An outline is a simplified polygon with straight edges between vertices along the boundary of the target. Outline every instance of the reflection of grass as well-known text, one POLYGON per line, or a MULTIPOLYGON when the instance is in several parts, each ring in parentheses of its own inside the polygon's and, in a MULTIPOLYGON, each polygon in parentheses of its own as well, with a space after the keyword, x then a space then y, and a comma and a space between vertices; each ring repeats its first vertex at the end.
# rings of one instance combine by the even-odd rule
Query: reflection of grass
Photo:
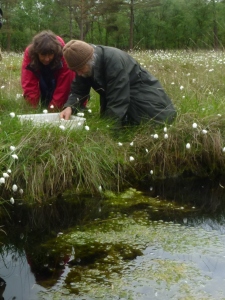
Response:
MULTIPOLYGON (((74 256, 69 263, 70 271, 63 279, 62 287, 58 286, 58 292, 47 293, 51 300, 63 295, 65 300, 75 293, 81 297, 95 299, 113 299, 117 296, 126 299, 142 300, 147 296, 154 298, 157 293, 159 299, 182 299, 196 299, 212 299, 200 284, 207 285, 211 279, 211 272, 200 265, 198 260, 214 262, 219 261, 224 262, 223 253, 223 244, 214 233, 198 229, 160 221, 152 222, 145 210, 141 212, 128 215, 119 213, 119 207, 117 212, 112 212, 108 220, 97 220, 86 225, 75 228, 44 245, 48 249, 52 249, 53 253, 68 253, 68 249, 75 249, 74 256)), ((131 190, 126 195, 128 201, 131 190)), ((142 202, 144 197, 138 193, 142 202)), ((130 206, 135 203, 131 201, 130 206)))
POLYGON ((20 76, 20 68, 22 56, 13 54, 5 55, 0 63, 0 115, 1 119, 0 132, 0 155, 1 171, 4 172, 9 168, 13 170, 5 185, 1 185, 2 198, 9 199, 12 195, 15 199, 22 198, 31 202, 35 200, 41 202, 69 190, 78 193, 100 193, 100 185, 103 190, 120 191, 125 187, 149 178, 162 178, 187 174, 198 176, 207 176, 224 174, 225 166, 225 155, 223 151, 225 144, 225 118, 224 93, 223 89, 225 76, 221 70, 224 53, 198 52, 189 53, 178 51, 168 53, 164 52, 146 52, 133 52, 135 57, 161 81, 163 86, 173 100, 178 112, 177 120, 165 131, 164 126, 154 126, 150 124, 141 125, 136 128, 116 128, 108 121, 99 119, 99 99, 96 93, 92 92, 91 99, 88 105, 93 113, 84 113, 90 130, 72 131, 49 127, 41 128, 33 128, 31 124, 21 125, 17 119, 9 116, 10 111, 16 114, 42 112, 41 107, 35 111, 29 107, 21 97, 20 76), (24 190, 23 196, 17 193, 12 194, 11 188, 14 183, 24 190), (19 160, 13 160, 9 148, 13 144, 16 148, 15 153, 19 160), (197 124, 197 128, 193 128, 193 123, 197 124), (190 149, 185 148, 189 142, 190 149), (158 138, 154 138, 154 134, 158 134, 158 138))

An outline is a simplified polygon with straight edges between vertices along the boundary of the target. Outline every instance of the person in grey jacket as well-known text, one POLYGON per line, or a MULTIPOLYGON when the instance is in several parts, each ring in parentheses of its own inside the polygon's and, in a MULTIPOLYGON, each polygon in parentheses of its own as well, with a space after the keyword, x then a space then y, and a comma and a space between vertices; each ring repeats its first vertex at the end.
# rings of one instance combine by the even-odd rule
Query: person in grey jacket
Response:
POLYGON ((159 123, 171 123, 177 114, 171 100, 167 95, 158 80, 141 66, 134 58, 127 53, 117 48, 99 45, 94 45, 78 40, 71 40, 63 47, 63 55, 69 68, 76 72, 77 76, 73 81, 71 87, 71 92, 62 112, 60 114, 60 118, 69 119, 72 113, 78 112, 83 102, 89 97, 90 89, 93 88, 96 92, 100 94, 100 112, 101 116, 113 119, 123 125, 130 124, 138 125, 151 119, 159 123))

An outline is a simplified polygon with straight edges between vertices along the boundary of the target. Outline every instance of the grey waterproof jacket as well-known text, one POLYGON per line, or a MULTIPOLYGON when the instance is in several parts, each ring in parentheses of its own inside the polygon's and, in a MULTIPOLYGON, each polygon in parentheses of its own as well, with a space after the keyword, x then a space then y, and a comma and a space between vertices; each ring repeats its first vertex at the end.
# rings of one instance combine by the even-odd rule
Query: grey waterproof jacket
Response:
POLYGON ((158 122, 172 122, 176 115, 176 111, 170 99, 163 89, 159 81, 147 71, 140 66, 138 62, 127 53, 116 48, 104 46, 93 46, 96 57, 92 72, 92 76, 87 78, 77 75, 72 84, 71 89, 71 93, 64 107, 72 107, 74 113, 81 103, 86 100, 89 95, 91 87, 100 94, 100 112, 102 116, 113 118, 122 123, 139 124, 144 121, 152 119, 158 122))

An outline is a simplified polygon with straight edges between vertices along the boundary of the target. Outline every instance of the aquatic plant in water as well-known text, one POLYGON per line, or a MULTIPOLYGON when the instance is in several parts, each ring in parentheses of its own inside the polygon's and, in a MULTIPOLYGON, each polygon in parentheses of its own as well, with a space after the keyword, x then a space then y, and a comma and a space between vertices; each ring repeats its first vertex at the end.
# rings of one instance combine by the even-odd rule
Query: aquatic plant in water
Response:
MULTIPOLYGON (((66 300, 76 295, 76 299, 132 299, 136 300, 157 299, 197 299, 224 299, 220 297, 225 294, 224 287, 216 283, 217 277, 212 277, 212 266, 216 263, 225 264, 223 240, 214 232, 209 232, 203 229, 169 222, 151 220, 151 212, 161 208, 174 210, 179 208, 173 203, 163 202, 144 196, 132 188, 120 196, 108 198, 108 204, 112 206, 112 212, 106 220, 98 219, 83 226, 76 226, 45 245, 55 253, 60 252, 68 253, 69 249, 73 249, 68 265, 60 280, 47 294, 48 299, 57 299, 61 297, 66 300), (129 208, 140 203, 145 204, 145 209, 139 210, 128 210, 130 213, 122 213, 124 208, 129 208), (210 262, 207 269, 205 267, 205 262, 210 262)), ((45 293, 40 293, 40 299, 45 299, 45 293)), ((194 209, 187 206, 186 209, 194 209)))

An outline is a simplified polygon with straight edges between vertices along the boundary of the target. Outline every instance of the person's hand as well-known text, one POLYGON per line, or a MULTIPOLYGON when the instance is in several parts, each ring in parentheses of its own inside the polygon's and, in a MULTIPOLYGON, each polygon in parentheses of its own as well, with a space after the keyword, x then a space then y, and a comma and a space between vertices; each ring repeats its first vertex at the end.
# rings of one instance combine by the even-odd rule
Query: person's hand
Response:
POLYGON ((70 107, 66 107, 60 114, 60 119, 62 119, 69 120, 71 115, 72 115, 72 108, 70 107))

